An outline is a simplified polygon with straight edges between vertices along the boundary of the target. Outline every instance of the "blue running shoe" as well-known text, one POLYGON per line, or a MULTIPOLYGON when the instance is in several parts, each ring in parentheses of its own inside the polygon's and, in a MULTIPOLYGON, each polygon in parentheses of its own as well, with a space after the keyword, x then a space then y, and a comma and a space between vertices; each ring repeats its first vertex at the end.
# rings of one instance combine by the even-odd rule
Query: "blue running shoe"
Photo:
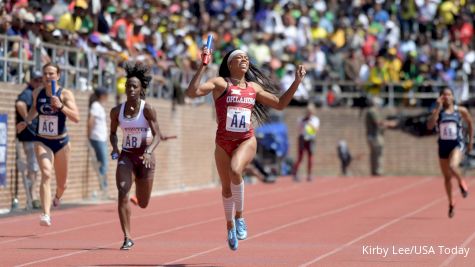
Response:
POLYGON ((238 240, 236 234, 236 227, 231 228, 233 229, 228 230, 228 244, 230 249, 234 251, 236 251, 238 248, 238 240))
POLYGON ((241 240, 245 240, 247 237, 247 226, 245 222, 244 218, 239 218, 235 219, 236 234, 238 239, 241 240))

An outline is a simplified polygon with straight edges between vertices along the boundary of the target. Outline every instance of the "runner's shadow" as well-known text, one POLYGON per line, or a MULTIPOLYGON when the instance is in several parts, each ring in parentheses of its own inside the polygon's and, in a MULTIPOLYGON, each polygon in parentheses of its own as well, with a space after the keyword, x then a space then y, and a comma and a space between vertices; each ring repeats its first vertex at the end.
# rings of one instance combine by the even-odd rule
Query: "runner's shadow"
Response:
POLYGON ((43 250, 62 251, 86 251, 103 250, 115 250, 117 249, 109 248, 63 248, 47 248, 43 247, 39 248, 25 247, 27 248, 19 248, 17 249, 24 250, 43 250))
POLYGON ((36 237, 36 235, 0 235, 0 238, 21 238, 36 237))
POLYGON ((136 263, 131 264, 127 264, 121 263, 123 264, 94 264, 90 266, 104 266, 113 267, 132 266, 152 266, 175 267, 181 267, 200 266, 215 267, 219 267, 219 265, 212 265, 203 263, 191 264, 165 264, 167 265, 161 264, 134 264, 136 263))

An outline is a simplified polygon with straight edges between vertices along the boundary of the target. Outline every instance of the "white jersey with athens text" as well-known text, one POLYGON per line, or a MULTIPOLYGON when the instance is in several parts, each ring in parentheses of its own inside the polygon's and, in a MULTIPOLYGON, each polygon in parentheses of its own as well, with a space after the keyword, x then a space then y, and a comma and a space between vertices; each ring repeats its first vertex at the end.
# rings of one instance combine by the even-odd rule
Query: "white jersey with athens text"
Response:
POLYGON ((138 113, 136 117, 130 118, 125 117, 124 114, 125 103, 122 103, 119 116, 119 125, 123 132, 123 136, 122 149, 125 151, 132 152, 138 150, 138 149, 143 150, 150 144, 152 139, 152 135, 150 127, 148 122, 144 115, 143 111, 145 106, 145 101, 141 100, 140 108, 138 113))

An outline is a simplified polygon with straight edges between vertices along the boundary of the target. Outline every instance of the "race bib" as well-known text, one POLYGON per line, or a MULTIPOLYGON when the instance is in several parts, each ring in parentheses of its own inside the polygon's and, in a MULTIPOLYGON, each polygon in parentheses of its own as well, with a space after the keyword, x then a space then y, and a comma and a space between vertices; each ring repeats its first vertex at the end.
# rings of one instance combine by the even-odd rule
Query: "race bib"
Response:
POLYGON ((125 135, 124 136, 123 144, 123 148, 140 148, 141 146, 142 139, 143 139, 141 131, 136 133, 128 133, 125 135))
POLYGON ((232 132, 245 132, 249 131, 251 123, 251 110, 247 109, 248 108, 232 107, 228 107, 227 109, 226 130, 232 132))
POLYGON ((443 140, 456 140, 457 138, 457 126, 455 122, 444 122, 446 123, 441 123, 439 127, 440 133, 440 139, 443 140))
POLYGON ((57 136, 58 134, 58 117, 56 116, 44 115, 40 115, 39 117, 38 132, 40 135, 51 136, 57 136))

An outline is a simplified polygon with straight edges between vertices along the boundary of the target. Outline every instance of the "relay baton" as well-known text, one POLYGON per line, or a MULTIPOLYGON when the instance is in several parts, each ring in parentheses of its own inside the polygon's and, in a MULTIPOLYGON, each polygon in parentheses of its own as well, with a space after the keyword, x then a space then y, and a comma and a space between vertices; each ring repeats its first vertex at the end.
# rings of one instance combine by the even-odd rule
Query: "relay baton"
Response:
MULTIPOLYGON (((211 53, 211 49, 213 41, 213 36, 212 34, 208 34, 207 42, 206 46, 209 52, 211 53)), ((208 64, 210 59, 210 55, 209 55, 203 58, 203 64, 206 65, 208 64)))
POLYGON ((51 83, 52 96, 55 96, 56 94, 56 80, 52 80, 51 83))

